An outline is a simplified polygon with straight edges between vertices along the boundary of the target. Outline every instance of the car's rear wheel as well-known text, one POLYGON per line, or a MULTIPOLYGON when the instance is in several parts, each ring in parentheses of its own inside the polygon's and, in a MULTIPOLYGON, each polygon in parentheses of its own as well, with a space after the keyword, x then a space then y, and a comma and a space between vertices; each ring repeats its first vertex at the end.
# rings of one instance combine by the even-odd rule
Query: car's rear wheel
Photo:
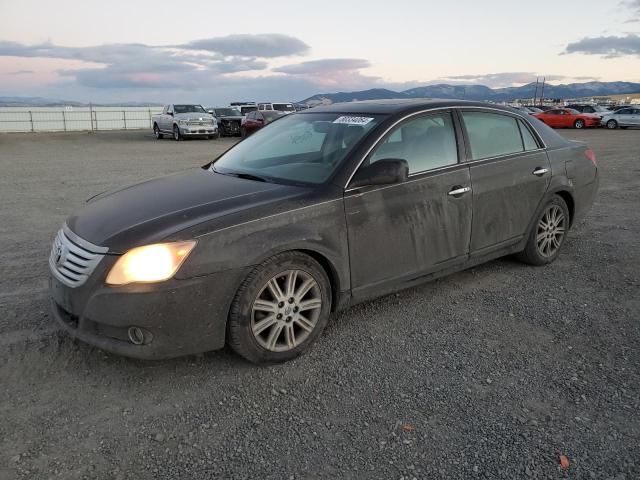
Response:
POLYGON ((155 138, 157 139, 161 139, 163 138, 163 134, 161 133, 159 128, 157 124, 154 124, 153 129, 155 138))
POLYGON ((618 126, 618 124, 616 120, 610 119, 612 120, 607 121, 606 125, 608 129, 616 129, 618 126))
POLYGON ((585 126, 585 121, 581 119, 577 119, 574 123, 574 127, 577 129, 583 129, 585 126))
POLYGON ((552 262, 557 258, 566 238, 570 224, 570 214, 566 203, 562 197, 554 195, 548 202, 538 216, 536 223, 530 233, 524 250, 516 256, 522 261, 534 265, 544 265, 552 262))
POLYGON ((181 136, 179 128, 177 125, 174 125, 173 130, 173 137, 175 141, 180 141, 182 137, 181 136))
POLYGON ((258 364, 272 364, 286 361, 295 358, 310 346, 320 334, 326 325, 330 314, 332 298, 330 283, 325 271, 314 259, 300 252, 287 252, 270 258, 252 271, 241 285, 232 303, 227 332, 228 343, 236 352, 251 362, 258 364))

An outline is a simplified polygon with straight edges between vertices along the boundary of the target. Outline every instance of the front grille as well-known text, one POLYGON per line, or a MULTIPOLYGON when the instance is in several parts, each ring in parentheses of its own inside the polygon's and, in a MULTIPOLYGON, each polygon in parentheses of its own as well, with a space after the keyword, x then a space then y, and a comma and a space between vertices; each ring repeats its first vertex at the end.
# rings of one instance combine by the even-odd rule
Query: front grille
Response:
POLYGON ((214 124, 210 121, 190 121, 189 120, 188 125, 197 126, 212 125, 214 124))
POLYGON ((109 248, 95 245, 79 237, 70 230, 66 224, 59 230, 54 240, 49 260, 50 268, 54 276, 64 284, 70 287, 77 287, 84 284, 109 248))

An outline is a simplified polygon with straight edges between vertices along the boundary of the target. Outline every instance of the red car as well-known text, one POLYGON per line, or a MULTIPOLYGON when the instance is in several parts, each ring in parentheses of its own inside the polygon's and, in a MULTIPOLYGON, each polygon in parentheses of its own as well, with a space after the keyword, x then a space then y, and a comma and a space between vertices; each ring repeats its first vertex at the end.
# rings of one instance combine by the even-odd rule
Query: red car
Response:
POLYGON ((599 127, 601 118, 597 115, 594 114, 582 113, 576 110, 568 108, 557 108, 534 114, 533 116, 537 118, 546 124, 554 128, 573 128, 580 129, 588 127, 599 127))
POLYGON ((271 122, 284 115, 284 113, 279 111, 250 111, 243 119, 241 123, 241 136, 244 137, 249 135, 262 128, 271 122))

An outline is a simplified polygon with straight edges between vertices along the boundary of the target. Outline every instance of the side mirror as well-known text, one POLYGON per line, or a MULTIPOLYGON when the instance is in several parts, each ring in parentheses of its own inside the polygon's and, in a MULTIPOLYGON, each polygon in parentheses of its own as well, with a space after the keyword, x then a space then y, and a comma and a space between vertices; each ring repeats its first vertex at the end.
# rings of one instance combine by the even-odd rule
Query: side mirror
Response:
POLYGON ((175 114, 172 112, 167 112, 168 115, 172 116, 175 114))
POLYGON ((392 184, 405 182, 408 178, 409 170, 409 166, 407 161, 403 159, 383 159, 374 162, 368 166, 360 168, 354 176, 348 188, 355 188, 363 186, 392 184))

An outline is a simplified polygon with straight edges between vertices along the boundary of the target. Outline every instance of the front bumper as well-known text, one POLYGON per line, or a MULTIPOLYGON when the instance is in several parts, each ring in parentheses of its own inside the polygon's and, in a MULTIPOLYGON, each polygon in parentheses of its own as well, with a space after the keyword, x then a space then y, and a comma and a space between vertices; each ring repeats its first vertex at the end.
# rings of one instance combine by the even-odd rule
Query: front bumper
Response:
POLYGON ((219 125, 221 135, 232 136, 239 136, 241 132, 241 127, 239 121, 222 121, 219 125))
POLYGON ((71 336, 94 346, 117 354, 140 359, 160 359, 200 353, 221 348, 225 345, 226 322, 230 304, 240 283, 247 272, 243 269, 229 271, 186 280, 173 280, 152 284, 134 284, 117 287, 106 286, 99 275, 83 286, 75 288, 68 287, 51 275, 50 282, 53 315, 60 327, 71 336), (134 343, 129 337, 130 327, 138 327, 144 334, 144 342, 140 345, 134 343))
POLYGON ((216 135, 218 132, 218 126, 213 126, 207 125, 205 126, 196 125, 192 126, 179 126, 180 132, 182 136, 191 136, 189 137, 198 136, 207 136, 216 135))

